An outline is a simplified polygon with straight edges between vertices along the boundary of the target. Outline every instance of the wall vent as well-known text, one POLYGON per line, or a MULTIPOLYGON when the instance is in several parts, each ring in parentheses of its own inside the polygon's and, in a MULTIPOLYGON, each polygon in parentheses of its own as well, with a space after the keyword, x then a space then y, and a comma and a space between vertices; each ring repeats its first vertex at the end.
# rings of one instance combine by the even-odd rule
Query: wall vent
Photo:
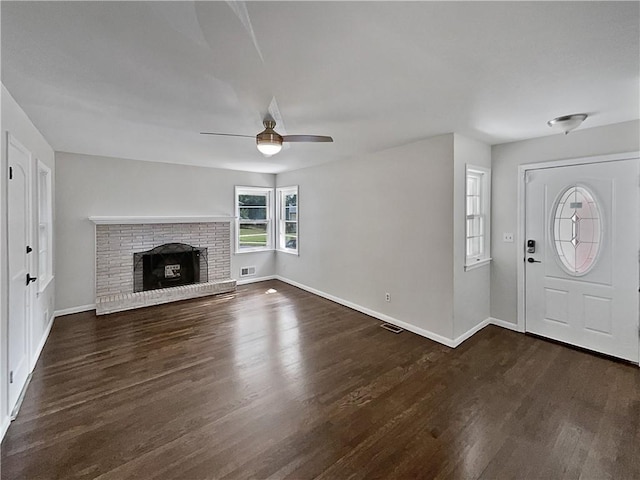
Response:
POLYGON ((250 266, 248 267, 241 267, 240 272, 240 277, 243 277, 252 276, 256 274, 256 267, 254 266, 250 266))
POLYGON ((393 333, 398 334, 404 331, 403 329, 397 326, 388 323, 384 323, 380 325, 383 328, 393 333))

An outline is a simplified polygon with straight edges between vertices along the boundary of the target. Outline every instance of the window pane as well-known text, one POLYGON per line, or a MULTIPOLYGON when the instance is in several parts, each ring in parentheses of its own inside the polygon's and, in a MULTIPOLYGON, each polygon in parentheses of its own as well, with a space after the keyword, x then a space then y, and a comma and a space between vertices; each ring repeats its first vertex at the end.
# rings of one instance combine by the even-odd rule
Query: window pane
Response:
POLYGON ((267 216, 267 207, 240 207, 240 218, 246 220, 266 220, 267 216))
POLYGON ((569 274, 577 276, 586 274, 595 264, 600 246, 602 226, 597 203, 595 198, 585 186, 569 186, 563 193, 555 208, 554 216, 553 237, 556 254, 569 274))
POLYGON ((267 247, 267 235, 268 231, 267 224, 244 224, 240 223, 239 240, 239 244, 240 248, 246 248, 267 247))
POLYGON ((473 237, 467 239, 467 256, 479 256, 482 252, 482 237, 473 237))
POLYGON ((263 194, 242 194, 238 196, 238 201, 240 206, 267 206, 267 196, 263 194))
POLYGON ((290 206, 296 206, 297 204, 297 194, 288 194, 290 195, 285 195, 285 206, 289 207, 290 206))
POLYGON ((476 176, 468 176, 467 179, 467 195, 479 195, 480 193, 480 178, 476 176))
POLYGON ((467 215, 478 215, 481 213, 480 210, 480 197, 476 196, 468 196, 467 199, 467 215))
POLYGON ((286 222, 285 227, 285 234, 297 234, 297 223, 295 222, 286 222))
POLYGON ((48 254, 47 250, 42 250, 39 254, 39 275, 44 276, 48 274, 47 269, 47 254, 48 254))
POLYGON ((285 207, 285 220, 290 220, 294 221, 297 220, 297 206, 287 206, 289 207, 285 207))
POLYGON ((476 216, 478 217, 468 218, 467 221, 467 237, 472 237, 479 236, 483 234, 483 224, 482 217, 476 216))

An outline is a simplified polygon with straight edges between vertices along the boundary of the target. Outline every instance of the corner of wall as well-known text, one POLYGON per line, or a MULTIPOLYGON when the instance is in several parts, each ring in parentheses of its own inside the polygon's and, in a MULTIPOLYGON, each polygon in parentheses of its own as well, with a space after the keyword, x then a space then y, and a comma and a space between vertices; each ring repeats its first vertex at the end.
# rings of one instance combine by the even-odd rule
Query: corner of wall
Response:
MULTIPOLYGON (((4 433, 9 421, 10 410, 12 406, 8 405, 8 372, 9 368, 8 351, 8 297, 7 293, 8 271, 5 260, 8 256, 7 247, 8 243, 6 225, 8 220, 7 201, 8 182, 6 173, 8 169, 7 148, 7 134, 10 133, 31 153, 34 166, 36 159, 48 166, 54 176, 55 166, 55 156, 51 146, 5 87, 1 84, 1 123, 0 128, 2 148, 0 169, 2 173, 1 178, 0 190, 2 197, 0 215, 0 283, 2 287, 0 295, 0 433, 4 433)), ((43 292, 34 297, 31 318, 29 345, 30 369, 34 366, 47 338, 53 313, 53 297, 55 289, 55 270, 54 278, 43 292)), ((31 235, 34 240, 34 250, 38 252, 37 245, 38 240, 36 214, 34 208, 31 235)), ((34 175, 32 179, 32 193, 31 204, 36 206, 36 180, 34 175)), ((52 188, 54 188, 55 175, 52 180, 52 188)), ((55 269, 55 253, 53 253, 54 269, 55 269)), ((55 199, 52 208, 55 212, 55 199)))
POLYGON ((473 334, 485 325, 490 314, 490 264, 471 270, 465 271, 466 254, 465 249, 465 241, 466 165, 470 164, 491 169, 491 147, 483 142, 454 133, 453 170, 453 233, 453 260, 452 265, 454 276, 453 296, 454 294, 453 334, 452 338, 463 341, 469 333, 473 334))

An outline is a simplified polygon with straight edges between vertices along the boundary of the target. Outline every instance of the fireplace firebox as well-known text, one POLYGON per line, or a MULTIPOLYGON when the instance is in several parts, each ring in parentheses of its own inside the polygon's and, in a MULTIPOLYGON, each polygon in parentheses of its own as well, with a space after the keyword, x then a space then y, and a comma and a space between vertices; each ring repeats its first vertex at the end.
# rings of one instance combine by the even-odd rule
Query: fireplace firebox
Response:
POLYGON ((168 243, 144 252, 134 253, 134 292, 146 291, 204 282, 208 282, 207 261, 207 249, 194 247, 183 243, 168 243))

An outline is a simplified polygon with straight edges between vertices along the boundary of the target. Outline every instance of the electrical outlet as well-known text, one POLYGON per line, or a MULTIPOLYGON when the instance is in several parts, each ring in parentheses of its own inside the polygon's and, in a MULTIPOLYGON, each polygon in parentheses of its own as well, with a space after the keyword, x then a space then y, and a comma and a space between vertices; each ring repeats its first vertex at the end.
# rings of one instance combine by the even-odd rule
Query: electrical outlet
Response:
POLYGON ((390 302, 391 301, 391 297, 390 293, 386 292, 388 293, 385 293, 385 300, 386 302, 390 302))
POLYGON ((514 237, 513 233, 509 232, 505 232, 504 234, 503 232, 503 240, 504 242, 513 243, 514 241, 514 237))

